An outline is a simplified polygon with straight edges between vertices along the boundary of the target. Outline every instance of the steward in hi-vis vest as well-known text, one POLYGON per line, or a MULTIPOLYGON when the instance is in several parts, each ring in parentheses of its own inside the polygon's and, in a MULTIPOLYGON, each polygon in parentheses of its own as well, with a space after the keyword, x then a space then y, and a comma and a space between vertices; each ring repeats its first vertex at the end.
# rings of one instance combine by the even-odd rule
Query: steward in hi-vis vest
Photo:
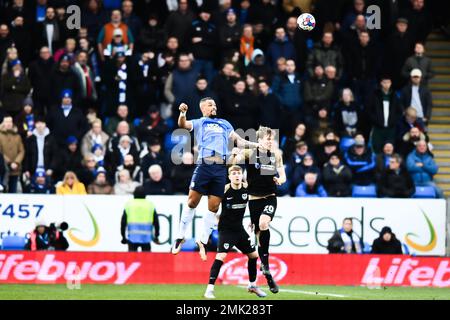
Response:
POLYGON ((143 187, 137 187, 134 192, 134 199, 129 200, 126 204, 122 218, 121 225, 122 244, 128 244, 129 251, 137 251, 140 246, 142 251, 151 251, 151 244, 152 238, 155 243, 159 243, 158 236, 159 238, 159 222, 156 210, 153 203, 145 199, 146 197, 143 187), (126 237, 125 230, 128 232, 126 237))

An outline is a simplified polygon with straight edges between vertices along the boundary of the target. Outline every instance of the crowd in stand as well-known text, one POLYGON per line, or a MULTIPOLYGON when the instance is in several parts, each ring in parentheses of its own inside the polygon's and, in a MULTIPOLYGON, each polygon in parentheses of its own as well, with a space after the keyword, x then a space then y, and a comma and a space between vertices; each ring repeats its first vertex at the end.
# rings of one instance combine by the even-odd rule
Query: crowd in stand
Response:
POLYGON ((433 76, 430 58, 426 56, 424 43, 434 24, 425 0, 376 1, 272 0, 173 0, 161 1, 99 0, 77 1, 55 0, 0 0, 0 123, 0 174, 4 191, 50 194, 132 194, 136 186, 143 185, 147 194, 186 194, 195 164, 195 148, 175 155, 180 164, 174 165, 172 150, 179 103, 189 104, 188 119, 202 117, 198 106, 200 99, 210 96, 217 101, 219 116, 229 120, 233 127, 245 130, 263 125, 279 130, 279 146, 283 153, 289 183, 279 188, 279 195, 351 197, 353 185, 376 185, 379 197, 412 197, 417 185, 434 186, 437 196, 443 196, 432 180, 438 170, 427 135, 427 126, 432 114, 432 101, 428 82, 433 76), (68 29, 65 7, 75 3, 81 7, 81 29, 68 29), (312 12, 318 21, 315 30, 309 33, 298 29, 296 19, 303 12, 312 12), (380 29, 369 29, 366 7, 377 3, 383 12, 380 29))

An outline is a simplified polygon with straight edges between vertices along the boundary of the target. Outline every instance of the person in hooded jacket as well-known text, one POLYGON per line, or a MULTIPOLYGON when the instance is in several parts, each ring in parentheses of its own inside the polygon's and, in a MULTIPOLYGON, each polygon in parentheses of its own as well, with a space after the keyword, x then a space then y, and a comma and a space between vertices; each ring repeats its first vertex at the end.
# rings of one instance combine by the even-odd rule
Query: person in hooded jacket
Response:
POLYGON ((351 196, 352 192, 352 173, 349 167, 342 163, 341 158, 338 152, 334 152, 329 156, 329 160, 324 166, 322 172, 322 176, 324 187, 327 192, 328 196, 333 197, 347 197, 351 196))
POLYGON ((266 63, 264 53, 262 50, 257 48, 253 52, 251 56, 251 60, 247 67, 246 66, 245 74, 249 74, 253 76, 257 81, 266 80, 270 82, 272 79, 272 72, 270 68, 266 63))
POLYGON ((397 239, 395 234, 393 233, 391 228, 385 225, 382 229, 378 238, 374 240, 372 245, 371 254, 403 254, 401 242, 397 239))

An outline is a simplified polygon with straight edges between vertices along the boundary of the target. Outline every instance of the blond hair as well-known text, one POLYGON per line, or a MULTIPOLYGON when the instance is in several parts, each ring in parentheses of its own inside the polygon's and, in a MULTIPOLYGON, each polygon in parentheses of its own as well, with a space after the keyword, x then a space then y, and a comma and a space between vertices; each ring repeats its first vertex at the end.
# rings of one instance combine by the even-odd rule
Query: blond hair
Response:
POLYGON ((240 166, 236 165, 233 165, 229 167, 228 170, 228 174, 230 174, 234 171, 238 171, 242 172, 242 168, 240 166))
POLYGON ((261 139, 265 137, 266 136, 271 136, 275 134, 275 133, 272 129, 268 127, 260 126, 256 134, 257 138, 257 139, 261 139))

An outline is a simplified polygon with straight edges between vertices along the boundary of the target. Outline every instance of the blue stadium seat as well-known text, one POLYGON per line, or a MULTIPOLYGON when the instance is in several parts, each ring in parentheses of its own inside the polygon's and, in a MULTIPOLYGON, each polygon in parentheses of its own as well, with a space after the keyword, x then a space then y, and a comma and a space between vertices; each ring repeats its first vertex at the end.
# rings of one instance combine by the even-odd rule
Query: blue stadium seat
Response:
POLYGON ((352 197, 367 198, 375 198, 377 197, 376 186, 374 185, 363 186, 357 185, 355 185, 353 186, 352 197))
POLYGON ((436 192, 433 186, 416 186, 416 190, 414 196, 413 194, 413 198, 436 198, 436 192))
POLYGON ((16 236, 8 236, 4 238, 3 238, 1 250, 24 250, 24 247, 26 243, 26 239, 24 237, 16 236))
POLYGON ((133 125, 135 128, 139 126, 141 123, 141 119, 139 118, 135 118, 133 121, 133 125))
POLYGON ((340 142, 340 149, 342 153, 345 153, 355 142, 353 138, 347 137, 343 137, 340 142))
POLYGON ((188 252, 196 251, 197 247, 196 242, 195 244, 195 239, 191 238, 193 239, 186 239, 186 241, 182 244, 182 248, 181 251, 188 252))

